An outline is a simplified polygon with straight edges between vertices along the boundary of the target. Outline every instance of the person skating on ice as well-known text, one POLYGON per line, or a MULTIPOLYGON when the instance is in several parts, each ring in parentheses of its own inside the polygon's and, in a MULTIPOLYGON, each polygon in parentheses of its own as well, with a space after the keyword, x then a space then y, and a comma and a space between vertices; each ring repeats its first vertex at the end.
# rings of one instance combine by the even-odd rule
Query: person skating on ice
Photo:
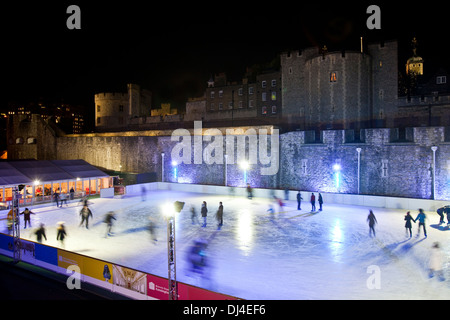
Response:
POLYGON ((372 236, 372 232, 374 237, 375 237, 375 225, 377 222, 376 218, 372 210, 369 210, 369 214, 367 218, 367 220, 369 224, 369 235, 372 236))
POLYGON ((203 201, 201 208, 201 214, 203 218, 204 223, 203 223, 202 227, 206 227, 207 215, 208 209, 207 211, 207 206, 206 201, 203 201))
POLYGON ((113 234, 112 232, 113 220, 116 220, 115 215, 116 214, 112 211, 109 211, 106 215, 104 221, 107 225, 107 229, 106 233, 105 238, 109 236, 112 236, 113 234))
POLYGON ((319 193, 318 199, 319 207, 319 211, 322 211, 323 199, 321 193, 319 193))
POLYGON ((222 202, 219 202, 219 206, 216 214, 216 218, 218 222, 218 230, 219 228, 219 231, 223 224, 223 207, 222 202))
POLYGON ((409 210, 404 218, 405 222, 406 221, 405 225, 406 231, 406 235, 408 234, 408 230, 409 230, 410 238, 412 237, 412 226, 411 222, 412 220, 415 224, 415 221, 412 216, 411 217, 409 210))
POLYGON ((311 196, 310 200, 312 208, 311 211, 312 212, 316 211, 315 200, 315 196, 313 192, 311 195, 311 196))
POLYGON ((297 210, 301 210, 301 200, 303 200, 303 197, 302 199, 300 191, 298 191, 297 196, 297 210))
POLYGON ((194 206, 195 205, 191 205, 190 209, 191 215, 191 221, 193 226, 195 223, 199 224, 199 221, 197 215, 196 210, 194 206))
POLYGON ((415 220, 413 221, 417 222, 417 220, 419 220, 418 233, 417 237, 418 236, 420 236, 420 228, 422 225, 423 229, 425 238, 427 238, 426 226, 425 225, 426 216, 423 210, 424 209, 419 209, 419 213, 415 220))
POLYGON ((81 210, 80 213, 80 215, 82 219, 79 226, 82 226, 85 221, 86 230, 87 228, 88 230, 89 218, 92 217, 93 217, 91 210, 90 210, 86 204, 85 204, 81 210))
POLYGON ((438 208, 437 211, 437 212, 440 217, 439 225, 440 224, 446 223, 444 221, 444 213, 445 207, 440 207, 442 208, 438 208))
POLYGON ((57 238, 55 238, 59 241, 61 241, 61 245, 63 248, 65 247, 64 242, 64 240, 67 235, 64 224, 64 222, 58 222, 57 233, 57 238))
POLYGON ((43 237, 46 241, 47 239, 45 231, 44 225, 45 224, 41 223, 39 228, 38 229, 35 233, 37 237, 37 242, 42 243, 42 239, 43 237))
POLYGON ((24 229, 26 229, 27 225, 27 221, 30 228, 31 227, 31 223, 30 216, 31 214, 35 214, 35 213, 31 211, 27 208, 26 207, 24 211, 19 214, 24 215, 24 229))
POLYGON ((433 275, 437 275, 440 281, 444 281, 445 279, 443 273, 443 262, 444 258, 443 253, 438 242, 435 242, 432 247, 431 252, 429 263, 429 277, 431 278, 435 276, 433 275))

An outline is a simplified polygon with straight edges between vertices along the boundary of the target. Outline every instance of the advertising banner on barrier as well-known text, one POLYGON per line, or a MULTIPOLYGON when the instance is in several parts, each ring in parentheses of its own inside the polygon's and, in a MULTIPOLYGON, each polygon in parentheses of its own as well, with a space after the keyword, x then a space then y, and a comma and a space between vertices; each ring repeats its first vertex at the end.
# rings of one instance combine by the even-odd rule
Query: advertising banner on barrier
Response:
POLYGON ((35 258, 36 260, 48 263, 52 265, 58 266, 58 249, 53 247, 51 247, 37 243, 35 243, 35 258))
POLYGON ((113 275, 113 284, 145 295, 147 292, 146 287, 147 289, 147 274, 131 269, 116 265, 112 265, 113 275))
POLYGON ((201 288, 182 283, 178 283, 178 291, 180 296, 179 299, 182 300, 237 300, 237 298, 223 294, 211 291, 201 288))
POLYGON ((88 257, 84 257, 83 262, 83 274, 92 278, 110 283, 113 283, 113 265, 110 263, 88 257))
POLYGON ((161 300, 167 300, 169 299, 169 295, 168 280, 165 278, 160 277, 149 274, 147 274, 147 295, 154 298, 161 300))
POLYGON ((78 254, 58 249, 58 265, 59 267, 67 269, 69 266, 73 265, 77 265, 80 269, 83 274, 83 256, 78 255, 78 254))

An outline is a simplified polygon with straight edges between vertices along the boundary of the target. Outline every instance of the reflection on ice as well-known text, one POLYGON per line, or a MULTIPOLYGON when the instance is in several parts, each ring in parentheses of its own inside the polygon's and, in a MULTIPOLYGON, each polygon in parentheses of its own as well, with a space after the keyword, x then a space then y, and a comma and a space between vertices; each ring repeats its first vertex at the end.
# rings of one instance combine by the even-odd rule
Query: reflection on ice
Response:
POLYGON ((336 219, 333 228, 331 229, 330 236, 330 246, 329 244, 330 251, 334 261, 339 262, 341 261, 341 259, 343 248, 343 234, 341 226, 341 223, 339 219, 336 219))
POLYGON ((252 214, 247 210, 243 210, 238 214, 237 229, 236 238, 238 241, 239 249, 243 251, 244 255, 248 255, 251 249, 250 245, 252 241, 253 237, 253 226, 254 228, 252 214))

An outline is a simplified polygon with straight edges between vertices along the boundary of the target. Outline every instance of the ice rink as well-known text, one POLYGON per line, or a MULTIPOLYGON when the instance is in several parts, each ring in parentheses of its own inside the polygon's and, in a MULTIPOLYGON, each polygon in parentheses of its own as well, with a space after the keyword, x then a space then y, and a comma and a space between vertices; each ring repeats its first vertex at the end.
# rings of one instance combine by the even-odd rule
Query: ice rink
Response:
MULTIPOLYGON (((46 226, 47 239, 44 243, 167 278, 167 225, 160 208, 165 204, 180 200, 186 203, 184 209, 176 216, 176 242, 177 280, 245 299, 450 299, 450 273, 449 266, 450 248, 448 228, 438 225, 439 217, 436 212, 427 212, 427 239, 422 233, 417 237, 418 223, 413 224, 413 238, 405 235, 405 210, 373 208, 377 221, 375 238, 369 236, 369 228, 366 220, 370 207, 328 204, 325 199, 323 212, 311 213, 311 207, 308 201, 302 201, 302 210, 297 211, 297 201, 289 200, 283 209, 269 199, 187 193, 160 190, 147 192, 145 199, 138 195, 125 197, 121 199, 104 198, 91 200, 90 208, 93 214, 89 229, 79 227, 81 204, 75 202, 61 208, 54 206, 30 208, 36 214, 31 216, 32 228, 23 229, 23 216, 21 216, 21 238, 36 241, 35 231, 41 222, 46 226), (201 276, 190 272, 189 252, 195 240, 200 238, 208 243, 206 254, 208 264, 201 276), (428 265, 432 246, 438 240, 444 255, 444 281, 428 277, 428 265), (106 225, 103 221, 105 214, 112 209, 117 215, 113 227, 114 236, 106 236, 106 225), (56 240, 56 224, 64 220, 68 236, 63 245, 56 240), (220 201, 224 204, 224 225, 219 231, 215 215, 220 201), (200 208, 202 201, 206 201, 208 209, 207 226, 203 228, 200 208), (150 220, 154 222, 157 241, 153 241, 148 228, 150 220), (199 221, 192 224, 190 208, 193 204, 199 221), (275 213, 268 212, 269 205, 273 206, 275 213)), ((415 219, 419 211, 414 210, 410 212, 415 219)), ((6 221, 3 221, 2 232, 6 233, 6 221)))

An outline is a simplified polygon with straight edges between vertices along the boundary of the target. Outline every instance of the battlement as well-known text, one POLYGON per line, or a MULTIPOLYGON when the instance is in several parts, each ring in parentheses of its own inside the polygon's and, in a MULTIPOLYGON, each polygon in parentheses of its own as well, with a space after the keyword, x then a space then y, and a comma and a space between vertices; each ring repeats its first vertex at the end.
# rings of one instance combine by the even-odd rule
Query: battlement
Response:
POLYGON ((128 93, 116 93, 112 92, 114 93, 101 93, 95 94, 95 101, 104 100, 127 100, 128 98, 128 93))

